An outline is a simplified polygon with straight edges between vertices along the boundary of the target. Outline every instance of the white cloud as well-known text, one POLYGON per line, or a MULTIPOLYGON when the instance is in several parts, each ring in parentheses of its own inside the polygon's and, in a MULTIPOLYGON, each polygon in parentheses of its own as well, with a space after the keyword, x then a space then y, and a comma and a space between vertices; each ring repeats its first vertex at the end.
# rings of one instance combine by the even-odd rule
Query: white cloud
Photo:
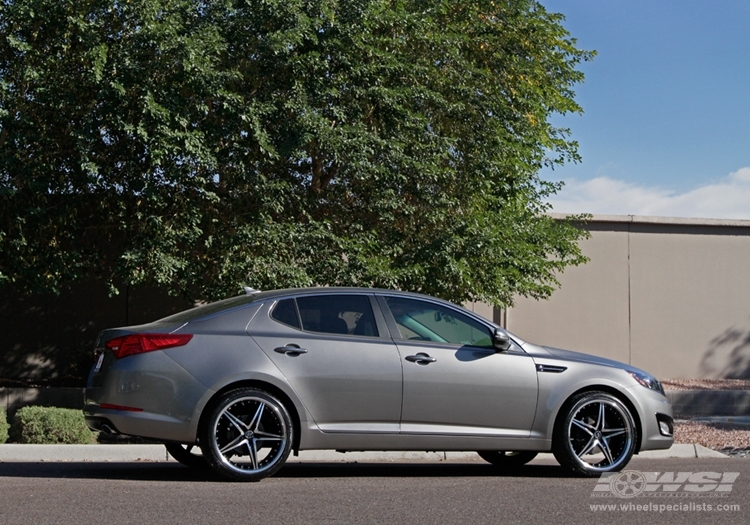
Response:
POLYGON ((716 182, 702 186, 684 193, 678 193, 657 187, 642 186, 606 177, 599 177, 586 181, 568 180, 562 190, 550 200, 554 212, 563 213, 585 213, 615 215, 637 215, 706 218, 741 219, 750 220, 750 167, 745 167, 716 182))

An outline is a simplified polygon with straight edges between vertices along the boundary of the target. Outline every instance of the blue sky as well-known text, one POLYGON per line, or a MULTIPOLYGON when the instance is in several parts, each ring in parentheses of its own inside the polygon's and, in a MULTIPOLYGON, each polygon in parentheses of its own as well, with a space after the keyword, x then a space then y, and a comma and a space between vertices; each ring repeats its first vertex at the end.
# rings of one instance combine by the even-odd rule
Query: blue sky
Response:
POLYGON ((587 79, 576 88, 577 100, 584 110, 583 116, 553 117, 553 124, 572 129, 572 138, 578 141, 583 162, 541 172, 543 179, 566 181, 566 186, 552 201, 554 211, 720 218, 750 219, 750 2, 746 0, 717 0, 713 2, 689 0, 540 0, 549 11, 565 14, 564 27, 577 39, 579 48, 598 51, 596 59, 580 66, 587 79))

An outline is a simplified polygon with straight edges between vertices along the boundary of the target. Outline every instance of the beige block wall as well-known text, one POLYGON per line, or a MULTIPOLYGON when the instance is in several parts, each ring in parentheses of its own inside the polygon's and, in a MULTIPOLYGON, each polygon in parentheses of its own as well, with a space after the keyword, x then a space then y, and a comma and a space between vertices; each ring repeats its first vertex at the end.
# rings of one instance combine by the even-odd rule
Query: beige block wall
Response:
POLYGON ((628 231, 621 227, 612 230, 592 232, 592 237, 581 242, 582 252, 592 260, 585 265, 569 268, 559 278, 562 285, 547 302, 524 298, 518 298, 514 307, 506 312, 507 328, 524 339, 539 344, 575 350, 602 356, 620 361, 629 362, 628 255, 628 231))
POLYGON ((689 228, 655 231, 646 225, 639 225, 631 235, 631 278, 632 326, 631 352, 633 365, 658 371, 661 377, 685 378, 696 377, 750 377, 750 227, 744 232, 734 228, 689 228))
POLYGON ((750 377, 750 221, 730 221, 598 216, 587 226, 593 236, 581 244, 582 251, 592 259, 587 265, 566 270, 560 277, 562 286, 547 302, 519 298, 515 306, 505 313, 507 328, 527 340, 542 344, 578 350, 611 358, 643 368, 662 378, 750 377))
POLYGON ((482 302, 468 302, 464 303, 463 307, 481 316, 490 321, 493 321, 494 313, 494 309, 492 306, 482 302))

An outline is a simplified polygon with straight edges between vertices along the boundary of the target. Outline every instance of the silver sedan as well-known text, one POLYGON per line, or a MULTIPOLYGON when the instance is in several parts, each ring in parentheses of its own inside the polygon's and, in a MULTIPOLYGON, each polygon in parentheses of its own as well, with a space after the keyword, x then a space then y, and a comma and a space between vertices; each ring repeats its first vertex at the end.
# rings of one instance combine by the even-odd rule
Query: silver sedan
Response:
POLYGON ((580 475, 593 476, 622 469, 638 451, 669 448, 673 442, 673 411, 659 382, 646 372, 616 361, 528 343, 481 317, 451 303, 423 295, 385 290, 349 288, 313 288, 255 292, 195 308, 145 325, 104 330, 98 337, 95 352, 97 360, 89 375, 84 412, 87 423, 94 430, 142 437, 164 442, 172 455, 187 466, 209 467, 227 479, 251 482, 271 475, 283 465, 291 451, 319 449, 367 451, 474 451, 498 468, 520 467, 541 452, 553 452, 561 465, 580 475))

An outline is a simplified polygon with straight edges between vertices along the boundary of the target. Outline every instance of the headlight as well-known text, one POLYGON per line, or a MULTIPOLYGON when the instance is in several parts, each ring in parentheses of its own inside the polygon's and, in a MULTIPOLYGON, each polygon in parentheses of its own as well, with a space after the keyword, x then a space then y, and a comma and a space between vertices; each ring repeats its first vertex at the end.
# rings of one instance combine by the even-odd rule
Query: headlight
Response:
POLYGON ((649 374, 644 373, 640 372, 629 371, 629 374, 640 384, 645 387, 660 393, 660 394, 665 395, 664 389, 659 381, 654 377, 649 374))

